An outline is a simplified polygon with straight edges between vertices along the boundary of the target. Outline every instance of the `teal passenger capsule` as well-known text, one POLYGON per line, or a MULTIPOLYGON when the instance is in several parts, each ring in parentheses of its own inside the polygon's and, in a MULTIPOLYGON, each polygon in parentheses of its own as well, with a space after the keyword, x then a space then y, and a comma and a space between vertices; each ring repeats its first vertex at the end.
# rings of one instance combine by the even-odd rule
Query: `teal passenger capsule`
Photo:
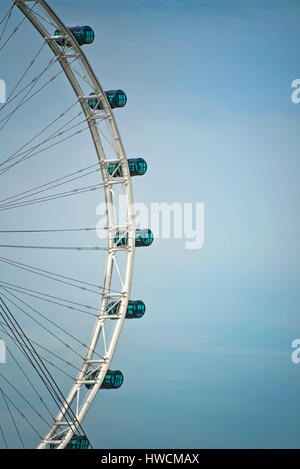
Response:
MULTIPOLYGON (((109 102, 111 109, 117 108, 121 108, 125 106, 127 102, 127 96, 124 91, 119 89, 120 90, 109 90, 104 92, 109 102)), ((88 99, 88 105, 89 105, 91 109, 103 110, 103 107, 101 101, 96 98, 92 98, 88 99)), ((95 94, 96 93, 90 93, 91 96, 95 94)))
MULTIPOLYGON (((95 33, 91 27, 86 25, 87 26, 82 26, 68 27, 68 29, 73 35, 77 42, 80 46, 90 44, 94 41, 95 37, 95 33)), ((70 43, 68 43, 66 38, 58 38, 60 39, 56 39, 57 44, 61 46, 70 46, 70 43)), ((55 36, 59 36, 62 34, 59 30, 55 30, 54 35, 55 36)))
POLYGON ((105 91, 105 93, 112 109, 115 108, 123 107, 126 105, 127 101, 127 97, 124 91, 122 90, 107 90, 109 91, 105 91))
MULTIPOLYGON (((134 158, 126 160, 128 161, 128 163, 129 171, 131 176, 140 176, 145 174, 147 170, 147 165, 146 161, 142 158, 134 158)), ((108 166, 108 170, 109 174, 113 177, 122 177, 123 175, 122 168, 121 164, 115 163, 109 163, 108 166)))
MULTIPOLYGON (((136 318, 140 318, 144 315, 146 308, 146 307, 143 301, 139 300, 129 300, 127 309, 125 317, 127 319, 136 318)), ((112 302, 107 305, 108 316, 109 315, 117 315, 119 312, 120 307, 120 303, 119 301, 117 302, 112 302)))
MULTIPOLYGON (((119 370, 108 370, 100 388, 101 389, 116 389, 120 387, 121 387, 122 383, 123 383, 124 379, 123 373, 119 370)), ((87 381, 91 380, 95 380, 99 372, 99 370, 97 370, 93 372, 87 377, 87 381)), ((90 383, 92 384, 85 383, 85 385, 88 389, 92 388, 94 384, 90 383)))
MULTIPOLYGON (((88 449, 89 447, 89 441, 87 437, 83 435, 73 435, 73 436, 69 443, 67 444, 66 449, 88 449)), ((50 449, 56 449, 58 445, 51 443, 50 445, 50 449)))
POLYGON ((108 370, 101 386, 102 389, 116 389, 120 388, 123 383, 124 379, 123 373, 119 370, 108 370))
MULTIPOLYGON (((135 239, 135 246, 137 247, 148 246, 152 244, 154 239, 152 231, 149 229, 138 229, 136 230, 135 239)), ((115 236, 114 241, 117 246, 126 245, 128 244, 128 233, 120 232, 118 229, 115 236)))

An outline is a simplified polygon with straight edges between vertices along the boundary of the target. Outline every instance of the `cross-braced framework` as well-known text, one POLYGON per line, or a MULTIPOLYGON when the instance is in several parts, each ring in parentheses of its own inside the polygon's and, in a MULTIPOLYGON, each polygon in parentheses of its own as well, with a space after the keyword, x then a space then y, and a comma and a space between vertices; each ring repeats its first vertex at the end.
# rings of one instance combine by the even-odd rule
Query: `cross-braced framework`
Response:
MULTIPOLYGON (((105 248, 95 247, 94 249, 105 249, 106 255, 101 298, 99 309, 94 315, 95 320, 89 343, 86 348, 79 371, 67 396, 59 399, 59 411, 53 420, 47 433, 43 437, 38 446, 39 450, 50 447, 57 449, 65 448, 74 436, 82 434, 82 422, 100 388, 104 387, 105 380, 109 373, 110 366, 129 305, 136 241, 136 233, 131 176, 131 172, 109 99, 99 82, 79 43, 45 0, 12 0, 13 6, 19 10, 41 36, 43 41, 42 49, 46 44, 54 55, 49 67, 54 63, 60 64, 61 70, 57 75, 63 72, 67 78, 76 96, 76 102, 80 104, 84 119, 81 121, 89 130, 98 159, 96 169, 88 167, 84 171, 100 171, 103 180, 98 184, 103 188, 106 207, 107 244, 105 248), (119 286, 112 289, 112 277, 117 281, 119 286), (115 215, 122 213, 122 223, 115 215), (121 207, 119 193, 123 194, 121 207)), ((1 175, 33 154, 24 151, 8 158, 0 168, 1 175)), ((3 210, 24 204, 35 204, 38 199, 28 199, 22 194, 9 198, 0 207, 3 210)), ((51 273, 22 263, 0 258, 11 265, 50 277, 51 273)), ((23 287, 1 283, 2 291, 15 291, 37 296, 37 292, 33 292, 23 287)), ((3 294, 1 309, 8 319, 10 313, 10 308, 3 294)), ((77 281, 72 278, 60 276, 60 281, 70 284, 77 281)), ((50 183, 55 187, 60 185, 65 175, 50 183)), ((42 191, 37 187, 29 194, 35 196, 42 191)), ((3 126, 13 116, 13 110, 3 121, 3 126)), ((69 173, 70 180, 78 178, 78 173, 69 173)), ((27 338, 20 326, 17 335, 27 338)), ((33 147, 34 155, 40 151, 39 144, 33 147)), ((12 8, 4 19, 8 23, 12 12, 12 8)), ((32 342, 28 342, 31 349, 32 354, 36 353, 32 342)), ((8 396, 2 393, 5 403, 9 405, 8 396)), ((14 325, 14 334, 17 334, 18 325, 14 325)), ((55 135, 64 136, 64 130, 55 135)), ((26 95, 20 106, 26 103, 26 95)), ((81 192, 94 188, 89 186, 81 192)), ((34 246, 17 246, 13 247, 33 247, 34 246)), ((56 302, 64 300, 55 298, 56 302)), ((7 322, 6 327, 12 331, 7 322)), ((61 197, 69 194, 61 193, 61 197)))

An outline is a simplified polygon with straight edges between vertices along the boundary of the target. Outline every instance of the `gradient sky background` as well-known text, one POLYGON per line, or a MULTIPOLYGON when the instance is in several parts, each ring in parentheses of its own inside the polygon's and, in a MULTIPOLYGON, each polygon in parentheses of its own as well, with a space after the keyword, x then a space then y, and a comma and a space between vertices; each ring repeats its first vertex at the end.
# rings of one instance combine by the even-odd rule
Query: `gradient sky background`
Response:
MULTIPOLYGON (((50 0, 50 4, 67 25, 90 24, 96 32, 96 42, 84 50, 104 89, 123 88, 129 97, 127 107, 115 114, 128 156, 143 156, 150 167, 143 180, 134 181, 135 200, 139 202, 205 203, 205 243, 203 249, 191 251, 185 249, 185 240, 156 240, 151 248, 137 252, 132 294, 145 301, 148 310, 142 320, 125 323, 113 363, 125 373, 125 383, 119 391, 108 393, 94 404, 85 425, 94 447, 117 448, 299 448, 300 366, 291 362, 291 342, 300 336, 299 305, 299 142, 300 106, 291 102, 291 82, 300 76, 300 68, 298 55, 300 6, 298 1, 256 0, 159 0, 155 1, 139 0, 50 0)), ((73 153, 80 157, 80 152, 74 143, 73 153)), ((93 205, 94 223, 97 218, 93 205)))

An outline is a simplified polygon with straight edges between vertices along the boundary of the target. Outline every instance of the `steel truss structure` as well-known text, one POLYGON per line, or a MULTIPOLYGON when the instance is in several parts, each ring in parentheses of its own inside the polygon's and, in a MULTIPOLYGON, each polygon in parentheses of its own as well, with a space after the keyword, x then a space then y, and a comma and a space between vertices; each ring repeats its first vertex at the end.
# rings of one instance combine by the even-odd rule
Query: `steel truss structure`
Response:
POLYGON ((80 104, 93 141, 98 158, 102 176, 107 218, 107 249, 104 279, 103 284, 104 288, 100 306, 83 363, 77 377, 51 427, 38 446, 39 450, 54 445, 58 449, 64 449, 78 430, 100 387, 110 366, 123 324, 125 318, 131 287, 135 250, 135 221, 133 201, 132 182, 125 152, 115 118, 103 89, 98 80, 82 49, 68 29, 45 0, 12 0, 16 7, 21 11, 47 44, 64 72, 80 104), (114 189, 116 184, 121 186, 125 195, 124 214, 125 223, 119 227, 116 220, 116 207, 117 201, 114 193, 114 189), (113 300, 121 304, 114 322, 113 334, 108 340, 105 333, 106 322, 112 319, 107 310, 109 303, 113 300), (114 153, 113 158, 107 156, 102 143, 103 135, 99 126, 99 122, 105 122, 109 128, 111 137, 110 146, 114 153), (115 270, 120 282, 120 293, 112 293, 111 288, 112 274, 115 270), (122 177, 114 178, 107 170, 109 163, 116 163, 116 169, 122 167, 122 177), (128 243, 116 245, 114 235, 118 229, 128 238, 128 243), (98 360, 95 354, 96 346, 99 341, 103 342, 103 357, 98 360), (123 274, 119 266, 119 258, 121 251, 126 260, 126 267, 123 274), (101 103, 100 109, 96 107, 92 110, 87 101, 93 98, 101 103), (80 391, 86 383, 93 384, 85 394, 80 391), (66 46, 60 46, 56 41, 61 38, 65 39, 66 46), (76 409, 72 418, 68 410, 72 407, 76 409), (54 35, 55 28, 60 32, 60 36, 54 35), (34 10, 35 4, 40 8, 38 13, 34 10))

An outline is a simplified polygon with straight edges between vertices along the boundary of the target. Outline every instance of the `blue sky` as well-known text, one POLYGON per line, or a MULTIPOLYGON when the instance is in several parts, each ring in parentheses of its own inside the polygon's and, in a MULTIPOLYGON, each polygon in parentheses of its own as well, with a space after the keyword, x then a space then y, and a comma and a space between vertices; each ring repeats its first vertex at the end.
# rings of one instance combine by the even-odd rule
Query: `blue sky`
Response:
MULTIPOLYGON (((126 109, 116 111, 116 117, 128 156, 142 156, 147 160, 149 169, 145 178, 134 181, 135 200, 139 202, 205 203, 205 245, 198 251, 186 251, 183 240, 156 240, 151 248, 137 252, 132 295, 144 299, 148 311, 143 319, 125 324, 113 363, 125 373, 125 383, 119 391, 107 393, 96 401, 85 426, 95 447, 118 448, 298 448, 299 396, 300 367, 291 362, 291 342, 300 336, 299 307, 299 141, 300 105, 291 103, 292 81, 300 76, 298 56, 300 4, 295 1, 200 1, 81 1, 51 0, 50 4, 67 25, 90 24, 97 34, 94 44, 84 49, 104 89, 123 88, 129 97, 126 109)), ((94 204, 85 216, 84 202, 75 210, 90 223, 97 223, 94 204)), ((79 162, 86 148, 73 145, 72 154, 79 162)), ((57 95, 60 101, 66 92, 63 81, 57 95)), ((95 260, 89 258, 91 272, 97 272, 95 260)), ((54 213, 50 207, 49 212, 40 216, 43 222, 54 213)), ((80 261, 71 259, 72 266, 80 269, 80 261)), ((54 103, 50 102, 48 112, 55 111, 54 103)), ((1 79, 9 72, 1 69, 1 79)))

